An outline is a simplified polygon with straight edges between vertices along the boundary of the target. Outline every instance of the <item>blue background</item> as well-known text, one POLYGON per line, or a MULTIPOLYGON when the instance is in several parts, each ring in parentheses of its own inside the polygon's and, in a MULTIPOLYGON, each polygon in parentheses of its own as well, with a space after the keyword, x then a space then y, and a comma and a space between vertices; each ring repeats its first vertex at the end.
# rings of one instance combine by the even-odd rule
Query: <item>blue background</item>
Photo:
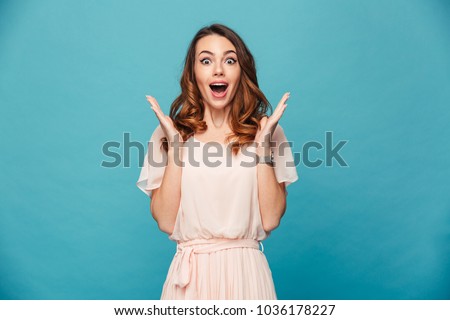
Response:
MULTIPOLYGON (((264 243, 279 299, 450 299, 450 168, 449 130, 450 116, 450 2, 431 0, 366 1, 273 1, 262 4, 258 1, 64 1, 1 1, 0 6, 0 98, 1 110, 0 297, 4 299, 158 299, 176 246, 158 229, 149 212, 149 198, 135 186, 141 168, 138 147, 130 148, 129 166, 123 161, 115 168, 103 168, 102 161, 112 161, 101 149, 110 140, 121 144, 114 150, 124 157, 124 135, 144 146, 158 123, 145 98, 145 93, 155 96, 166 113, 179 91, 179 80, 187 47, 196 30, 215 22, 227 24, 241 35, 256 58, 260 87, 275 107, 285 90, 292 92, 288 108, 280 122, 296 153, 309 141, 325 142, 325 132, 333 131, 333 143, 348 140, 340 154, 350 166, 307 167, 302 163, 297 168, 300 179, 289 187, 288 208, 279 228, 264 243)), ((310 153, 310 159, 324 159, 324 149, 310 153)))

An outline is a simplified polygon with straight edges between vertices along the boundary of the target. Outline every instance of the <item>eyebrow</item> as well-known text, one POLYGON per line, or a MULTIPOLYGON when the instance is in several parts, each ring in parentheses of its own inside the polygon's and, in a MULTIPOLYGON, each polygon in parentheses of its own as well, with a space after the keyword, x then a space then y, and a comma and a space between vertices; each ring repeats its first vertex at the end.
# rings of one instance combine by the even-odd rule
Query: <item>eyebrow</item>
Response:
MULTIPOLYGON (((214 56, 215 54, 209 51, 205 50, 204 50, 200 52, 199 55, 203 53, 205 53, 210 54, 214 56)), ((224 52, 224 56, 225 55, 229 53, 235 53, 235 54, 237 53, 233 50, 228 50, 224 52)))

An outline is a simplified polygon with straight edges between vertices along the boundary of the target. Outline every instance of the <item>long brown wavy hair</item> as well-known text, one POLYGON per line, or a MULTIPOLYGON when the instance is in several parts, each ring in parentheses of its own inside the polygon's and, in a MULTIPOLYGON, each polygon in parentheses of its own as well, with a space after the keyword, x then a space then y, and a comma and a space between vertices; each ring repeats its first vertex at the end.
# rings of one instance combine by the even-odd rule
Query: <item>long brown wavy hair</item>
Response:
MULTIPOLYGON (((266 115, 269 108, 272 113, 272 107, 258 86, 255 62, 253 56, 239 35, 231 29, 221 24, 212 24, 199 30, 192 40, 188 49, 184 64, 184 69, 180 78, 181 93, 173 102, 170 109, 170 117, 173 121, 175 128, 181 133, 184 142, 196 133, 207 131, 207 124, 203 119, 205 109, 199 89, 195 79, 194 70, 196 44, 202 38, 209 35, 217 35, 225 37, 235 46, 239 64, 241 68, 241 74, 237 90, 233 100, 229 116, 229 125, 233 133, 227 136, 227 144, 233 141, 231 145, 232 150, 235 155, 239 152, 241 146, 253 142, 258 129, 261 118, 266 115)), ((164 151, 168 151, 167 140, 164 136, 162 139, 164 151)))

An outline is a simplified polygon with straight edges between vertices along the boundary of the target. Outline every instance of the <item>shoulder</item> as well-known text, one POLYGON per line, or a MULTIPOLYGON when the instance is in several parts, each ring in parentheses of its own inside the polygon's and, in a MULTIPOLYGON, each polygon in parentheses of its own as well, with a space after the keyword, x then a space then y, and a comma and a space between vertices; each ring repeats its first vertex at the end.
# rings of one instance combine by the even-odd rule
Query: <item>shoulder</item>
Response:
POLYGON ((283 127, 278 123, 276 127, 272 136, 272 141, 273 141, 278 145, 283 143, 286 141, 287 141, 286 135, 285 135, 283 127))

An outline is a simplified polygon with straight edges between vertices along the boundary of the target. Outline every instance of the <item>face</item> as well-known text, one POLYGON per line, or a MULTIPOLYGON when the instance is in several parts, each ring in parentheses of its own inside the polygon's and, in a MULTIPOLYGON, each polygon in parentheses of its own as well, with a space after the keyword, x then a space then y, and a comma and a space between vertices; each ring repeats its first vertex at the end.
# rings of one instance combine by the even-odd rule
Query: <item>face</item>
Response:
POLYGON ((211 35, 201 38, 196 45, 194 72, 198 87, 205 105, 211 108, 222 109, 229 106, 235 95, 239 82, 241 71, 237 58, 236 48, 227 38, 217 35, 211 35))

